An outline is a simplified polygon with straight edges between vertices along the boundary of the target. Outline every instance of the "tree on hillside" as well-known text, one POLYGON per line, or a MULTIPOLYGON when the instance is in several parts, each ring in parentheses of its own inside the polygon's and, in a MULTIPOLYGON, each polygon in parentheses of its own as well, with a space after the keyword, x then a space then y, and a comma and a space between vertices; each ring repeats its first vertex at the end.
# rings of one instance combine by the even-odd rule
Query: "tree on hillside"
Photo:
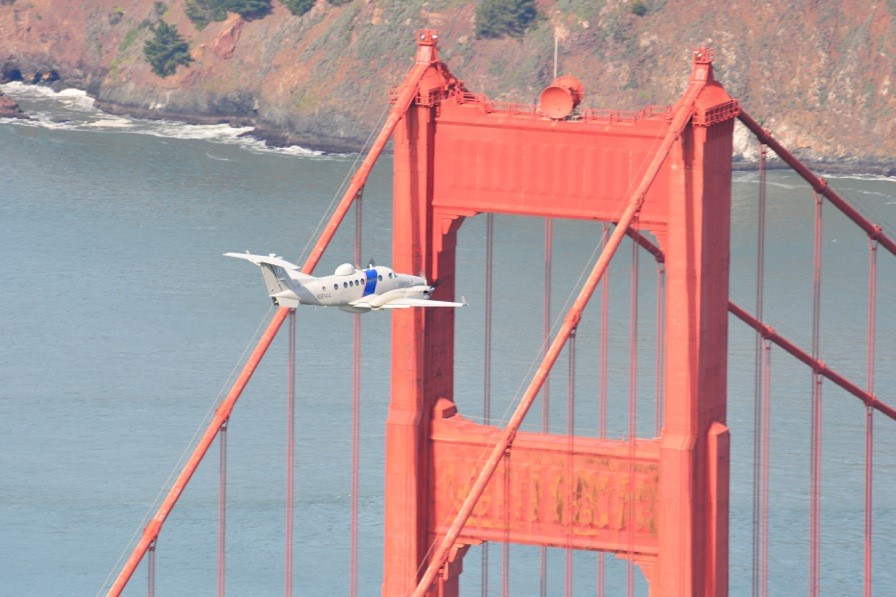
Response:
POLYGON ((302 16, 313 8, 316 0, 280 0, 290 11, 293 15, 302 16))
POLYGON ((144 49, 144 54, 154 73, 163 78, 175 73, 178 66, 190 64, 193 60, 189 53, 189 45, 178 33, 176 26, 161 21, 152 27, 153 37, 145 42, 144 49))
POLYGON ((271 10, 271 0, 187 0, 185 7, 186 14, 198 29, 204 28, 209 22, 226 20, 228 13, 235 13, 249 19, 265 17, 271 10))
POLYGON ((477 37, 498 38, 507 35, 518 37, 522 36, 538 15, 535 0, 480 0, 476 8, 475 23, 477 37))

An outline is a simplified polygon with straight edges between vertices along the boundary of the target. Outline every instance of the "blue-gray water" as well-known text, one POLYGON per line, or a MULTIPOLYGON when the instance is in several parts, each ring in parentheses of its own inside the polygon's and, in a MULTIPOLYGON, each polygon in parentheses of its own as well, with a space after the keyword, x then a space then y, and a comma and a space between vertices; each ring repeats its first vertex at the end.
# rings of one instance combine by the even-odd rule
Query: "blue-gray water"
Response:
MULTIPOLYGON (((3 86, 38 121, 0 123, 0 380, 0 595, 86 595, 101 592, 176 468, 271 313, 256 268, 220 256, 227 251, 276 252, 294 260, 300 257, 356 158, 319 156, 295 148, 275 151, 238 137, 233 129, 144 122, 99 114, 81 93, 3 86)), ((340 595, 348 593, 352 315, 330 309, 299 311, 295 588, 299 595, 340 595)), ((227 589, 233 595, 281 595, 283 583, 285 341, 279 338, 236 407, 229 431, 227 589)), ((770 593, 806 593, 808 564, 809 372, 776 350, 773 365, 770 593)), ((543 221, 497 217, 496 221, 493 419, 505 417, 539 352, 541 333, 543 221)), ((825 383, 822 497, 822 593, 859 594, 862 586, 864 410, 855 399, 825 383)), ((766 320, 805 349, 811 347, 812 193, 794 175, 775 171, 769 175, 766 320)), ((867 243, 863 235, 825 206, 822 354, 828 365, 865 384, 867 243)), ((378 595, 382 564, 382 443, 389 384, 389 314, 363 316, 360 593, 378 595)), ((156 588, 159 595, 213 594, 216 588, 217 448, 215 444, 163 529, 158 548, 156 588)), ((750 593, 752 520, 753 334, 731 319, 729 422, 732 429, 731 594, 750 593)), ((458 313, 457 401, 466 416, 481 417, 484 217, 467 219, 460 232, 458 290, 471 305, 458 313)), ((896 592, 896 577, 887 559, 896 551, 896 423, 877 416, 875 434, 874 582, 877 595, 896 592)), ((625 244, 611 271, 610 436, 627 434, 628 370, 628 273, 632 252, 625 244)), ((756 173, 735 175, 731 290, 733 300, 754 311, 756 173)), ((590 260, 599 235, 598 223, 555 223, 553 311, 555 318, 590 260)), ((896 259, 880 252, 876 389, 882 398, 896 403, 896 313, 891 299, 896 283, 896 259)), ((641 254, 638 429, 641 436, 653 435, 654 264, 641 254)), ((583 434, 597 433, 597 308, 591 306, 577 341, 576 428, 583 434)), ((390 264, 390 159, 383 159, 365 192, 363 257, 390 264)), ((831 183, 892 233, 896 228, 896 180, 857 176, 830 178, 831 183)), ((511 595, 535 595, 538 585, 538 549, 515 546, 511 550, 511 595)), ((317 270, 329 272, 354 254, 352 215, 317 270)), ((566 429, 566 360, 552 378, 551 429, 566 429)), ((575 594, 594 594, 594 554, 576 554, 575 594)), ((550 552, 549 593, 563 591, 563 550, 550 552)), ((625 563, 607 556, 609 595, 625 588, 625 563)), ((465 559, 464 587, 478 587, 480 571, 477 547, 465 559)), ((500 592, 500 546, 491 547, 491 594, 500 592)), ((145 592, 146 571, 140 566, 128 594, 145 592)), ((526 426, 539 430, 541 405, 535 406, 526 426)))

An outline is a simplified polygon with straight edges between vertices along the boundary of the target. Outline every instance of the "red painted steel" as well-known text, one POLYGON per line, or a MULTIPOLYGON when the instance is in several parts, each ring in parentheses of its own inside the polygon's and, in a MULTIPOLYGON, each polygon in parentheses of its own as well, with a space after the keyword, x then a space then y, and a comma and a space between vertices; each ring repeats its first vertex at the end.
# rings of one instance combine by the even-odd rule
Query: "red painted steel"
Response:
POLYGON ((219 434, 220 463, 219 468, 219 500, 218 533, 218 567, 217 590, 219 597, 223 597, 225 593, 226 567, 226 508, 227 500, 226 496, 227 466, 227 430, 228 420, 222 424, 219 434))
MULTIPOLYGON (((286 317, 290 309, 280 308, 275 314, 224 400, 218 407, 213 418, 157 512, 145 528, 140 539, 108 592, 109 597, 120 595, 145 553, 155 541, 164 523, 217 434, 222 424, 229 418, 235 404, 286 317)), ((395 128, 416 96, 418 83, 426 72, 435 54, 435 46, 421 44, 418 50, 417 60, 401 87, 385 124, 372 145, 371 149, 356 172, 335 211, 302 268, 304 272, 311 273, 331 240, 352 203, 365 182, 375 162, 395 128)), ((430 45, 435 42, 428 37, 430 45)))
MULTIPOLYGON (((812 396, 811 411, 811 453, 809 539, 809 594, 815 597, 819 594, 820 562, 820 521, 821 477, 822 421, 822 375, 813 371, 811 391, 812 396)), ((812 358, 817 361, 819 357, 820 337, 821 264, 822 258, 821 244, 823 227, 822 216, 822 200, 816 192, 815 201, 813 264, 812 344, 812 358)))
POLYGON ((823 179, 819 178, 789 152, 752 118, 741 110, 737 117, 758 139, 767 145, 789 166, 811 185, 814 190, 826 198, 865 232, 872 239, 877 241, 888 250, 891 254, 896 255, 896 242, 884 233, 882 227, 868 220, 850 204, 836 193, 823 179))
MULTIPOLYGON (((670 151, 684 131, 693 114, 702 115, 706 125, 696 135, 698 144, 704 141, 716 155, 728 157, 728 180, 724 184, 726 168, 716 169, 721 162, 715 157, 703 176, 689 177, 687 196, 693 196, 691 189, 698 188, 701 194, 709 184, 712 192, 721 194, 721 203, 725 206, 730 195, 730 157, 731 119, 720 120, 707 108, 731 101, 719 85, 712 83, 710 62, 697 60, 689 88, 675 111, 672 122, 643 120, 641 126, 629 126, 623 131, 604 126, 599 129, 590 129, 592 136, 583 134, 590 122, 554 122, 549 126, 535 114, 489 112, 487 103, 468 107, 462 102, 467 96, 444 94, 438 115, 430 111, 418 111, 416 119, 420 124, 405 138, 396 137, 396 217, 408 218, 401 211, 416 215, 432 209, 434 218, 451 235, 451 222, 457 222, 458 217, 482 211, 498 211, 534 215, 568 216, 597 218, 600 211, 605 219, 618 220, 619 224, 564 324, 521 402, 491 453, 483 470, 472 487, 453 524, 446 530, 415 592, 419 595, 429 591, 438 572, 448 560, 456 539, 516 433, 517 429, 568 336, 577 323, 583 309, 628 226, 641 209, 648 195, 663 196, 673 181, 682 183, 677 192, 686 191, 683 169, 694 167, 687 152, 677 151, 678 167, 672 167, 670 151), (615 177, 616 197, 601 200, 602 192, 579 195, 564 187, 548 192, 547 184, 557 183, 561 187, 569 181, 564 168, 573 168, 578 178, 588 168, 581 168, 588 158, 595 159, 595 154, 588 151, 598 143, 619 158, 625 157, 627 176, 615 177), (545 156, 547 160, 530 160, 521 180, 501 170, 515 160, 510 155, 486 150, 483 139, 502 139, 520 147, 544 147, 535 153, 545 156), (513 200, 488 182, 495 172, 500 172, 505 186, 515 186, 513 200), (413 169, 416 176, 398 180, 406 175, 398 169, 404 155, 415 157, 413 169), (452 163, 452 160, 464 155, 477 157, 470 164, 452 163), (618 198, 629 193, 631 197, 623 212, 618 198), (567 143, 577 145, 572 152, 556 149, 567 143), (409 195, 420 201, 416 206, 407 206, 409 195), (561 164, 557 157, 568 158, 559 170, 549 167, 561 164), (450 172, 452 177, 439 178, 445 172, 450 172), (438 135, 433 134, 436 125, 440 126, 438 135), (438 159, 438 167, 428 167, 438 159)), ((724 524, 710 523, 711 531, 696 533, 689 528, 687 543, 710 540, 711 549, 727 548, 726 532, 727 520, 724 524)), ((438 256, 424 253, 426 262, 435 259, 438 265, 453 265, 453 254, 445 254, 446 243, 436 237, 431 240, 438 256)), ((670 469, 692 459, 696 454, 695 449, 671 444, 666 453, 674 458, 670 469)), ((662 228, 665 201, 656 198, 657 206, 651 208, 656 228, 662 228)), ((402 400, 419 405, 431 397, 403 390, 398 394, 402 400)), ((396 334, 397 325, 393 329, 393 350, 415 341, 413 337, 396 334)), ((695 568, 703 568, 702 560, 692 559, 687 554, 687 575, 695 568)), ((696 508, 689 500, 674 501, 673 509, 696 508)), ((724 418, 724 407, 706 410, 713 422, 718 414, 724 418)), ((419 329, 423 333, 429 331, 429 338, 445 335, 445 329, 434 331, 419 329)), ((696 517, 675 515, 666 518, 692 522, 696 517)), ((714 386, 714 399, 724 401, 724 384, 720 393, 714 386)), ((694 230, 694 222, 682 222, 683 229, 694 230)), ((390 510, 387 484, 387 538, 389 534, 388 518, 390 510)), ((674 579, 668 589, 674 593, 679 585, 674 579)), ((438 370, 449 371, 446 359, 438 370)), ((401 379, 393 367, 393 383, 401 379)), ((432 93, 420 91, 419 97, 432 97, 432 93)), ((724 284, 718 285, 727 293, 727 275, 724 284)), ((703 479, 700 490, 706 490, 707 481, 703 479)), ((393 404, 398 395, 393 385, 393 404)), ((724 355, 724 350, 718 351, 719 346, 712 346, 719 354, 724 355)), ((676 235, 663 231, 670 240, 676 235)), ((510 144, 505 142, 502 149, 509 150, 510 144)), ((613 187, 613 180, 607 179, 607 186, 613 187)), ((721 302, 723 315, 726 295, 721 302)), ((390 585, 384 585, 384 592, 389 592, 390 585)), ((698 527, 706 528, 701 518, 698 527)), ((396 221, 395 230, 402 229, 396 221)), ((705 555, 701 547, 698 556, 705 555)), ((401 245, 395 243, 396 253, 401 245)), ((453 237, 448 244, 453 248, 453 237)), ((426 411, 416 410, 419 415, 426 411)))
MULTIPOLYGON (((814 370, 860 398, 869 409, 866 470, 870 478, 872 408, 896 420, 896 410, 875 398, 869 373, 869 391, 862 391, 728 300, 732 128, 736 115, 765 143, 866 232, 872 240, 896 254, 896 244, 799 163, 754 122, 712 77, 712 51, 698 49, 687 90, 673 108, 634 113, 582 111, 573 118, 550 117, 536 109, 497 103, 467 91, 438 59, 436 31, 418 31, 416 63, 400 87, 390 115, 302 269, 312 272, 393 131, 395 144, 393 264, 401 271, 423 272, 437 285, 436 298, 453 298, 456 234, 465 217, 485 212, 604 220, 617 225, 505 429, 464 421, 453 405, 454 310, 409 310, 392 314, 392 390, 386 433, 386 490, 383 594, 457 595, 463 556, 469 546, 488 540, 611 551, 641 565, 653 595, 723 595, 727 590, 729 438, 726 420, 727 315, 729 311, 814 370), (568 339, 574 334, 585 307, 625 234, 650 251, 666 271, 664 327, 665 356, 664 427, 656 440, 636 439, 633 395, 629 439, 606 440, 606 388, 601 374, 600 439, 520 432, 519 427, 568 339), (634 222, 658 237, 662 250, 629 229, 634 222)), ((224 428, 242 391, 290 310, 279 309, 108 593, 118 596, 147 550, 153 554, 160 529, 219 430, 224 428)), ((605 370, 607 284, 603 284, 601 370, 605 370)), ((870 522, 866 521, 866 593, 870 584, 870 522)), ((572 397, 574 362, 570 357, 570 392, 572 397)), ((505 564, 502 580, 506 592, 509 571, 505 564)))
MULTIPOLYGON (((796 358, 834 383, 863 402, 866 406, 883 413, 890 418, 896 420, 896 409, 878 398, 873 392, 873 363, 869 359, 869 391, 863 390, 858 386, 828 367, 823 361, 814 359, 811 355, 777 333, 774 328, 765 324, 733 302, 728 301, 728 311, 759 333, 762 338, 774 343, 796 358)), ((662 260, 664 253, 647 239, 642 236, 639 243, 656 256, 658 260, 662 260)), ((869 282, 872 295, 876 296, 876 283, 869 282)), ((876 241, 871 240, 873 254, 871 258, 876 258, 876 241)), ((874 305, 869 305, 870 313, 869 317, 873 320, 874 305)), ((873 333, 869 333, 869 345, 873 346, 873 333)), ((876 267, 871 268, 876 271, 876 267)), ((873 352, 873 348, 868 349, 873 352)))
POLYGON ((275 314, 230 391, 216 411, 211 422, 155 515, 146 526, 140 539, 109 591, 107 595, 114 596, 120 595, 146 551, 156 540, 164 523, 223 424, 229 418, 236 401, 257 367, 289 310, 281 307, 275 314))
MULTIPOLYGON (((485 304, 484 332, 483 409, 483 423, 487 425, 491 424, 491 378, 492 368, 491 364, 492 350, 493 276, 494 221, 494 214, 488 214, 486 221, 485 304)), ((486 543, 482 545, 481 593, 483 597, 488 597, 489 575, 489 545, 486 543)))
MULTIPOLYGON (((544 228, 544 280, 543 301, 542 336, 543 349, 542 358, 549 345, 551 326, 551 306, 552 278, 553 230, 553 220, 545 217, 544 228)), ((542 433, 548 433, 550 420, 550 377, 545 382, 541 394, 542 398, 541 427, 542 433)), ((541 597, 547 597, 547 548, 542 545, 539 556, 539 576, 540 580, 539 587, 541 597)))
MULTIPOLYGON (((350 597, 356 597, 358 593, 357 575, 358 565, 359 497, 360 453, 361 373, 361 339, 362 331, 361 313, 355 313, 353 317, 353 368, 352 391, 351 475, 350 496, 351 503, 350 524, 350 546, 349 593, 350 597)), ((362 193, 360 190, 355 205, 355 246, 354 259, 356 264, 361 265, 363 220, 362 215, 362 193)))
POLYGON ((288 326, 287 399, 286 423, 287 427, 286 466, 286 509, 285 513, 284 588, 284 597, 291 597, 293 588, 294 535, 295 487, 295 377, 296 343, 296 318, 295 309, 289 313, 288 326))
MULTIPOLYGON (((609 305, 609 296, 610 272, 608 271, 601 282, 600 346, 599 381, 598 434, 601 439, 605 438, 607 429, 608 373, 609 305)), ((597 554, 597 590, 599 597, 603 597, 605 580, 605 556, 603 552, 597 554)), ((601 249, 602 251, 609 234, 609 226, 605 221, 602 225, 601 249)))
MULTIPOLYGON (((870 597, 871 593, 872 548, 873 462, 873 409, 866 405, 865 471, 864 568, 863 572, 864 596, 870 597)), ((867 361, 867 392, 873 396, 874 392, 876 326, 877 278, 877 242, 870 239, 869 246, 868 318, 867 361)))
POLYGON ((862 389, 831 369, 821 360, 815 359, 809 354, 776 332, 774 328, 759 321, 733 302, 729 302, 729 307, 730 312, 752 328, 761 333, 763 337, 774 343, 824 377, 828 379, 860 400, 866 405, 884 414, 890 418, 896 421, 896 409, 881 400, 876 396, 862 389))
MULTIPOLYGON (((768 419, 770 409, 769 394, 765 391, 769 380, 767 342, 757 333, 755 344, 754 411, 754 464, 753 479, 754 483, 753 510, 753 595, 759 597, 767 596, 768 522, 768 457, 769 435, 768 419)), ((761 322, 764 306, 764 285, 766 201, 766 158, 767 154, 765 145, 759 142, 759 185, 757 235, 756 286, 756 316, 761 322)))
MULTIPOLYGON (((520 431, 515 435, 509 472, 511 502, 506 501, 503 485, 507 464, 503 459, 459 535, 459 542, 504 541, 505 517, 510 515, 509 540, 514 543, 580 549, 603 549, 611 551, 627 551, 629 542, 629 528, 635 529, 639 553, 654 556, 657 552, 657 505, 659 441, 637 439, 634 444, 635 462, 634 478, 629 470, 630 441, 520 431), (629 489, 635 479, 637 525, 628 526, 629 489)), ((494 445, 497 428, 470 421, 459 415, 451 402, 446 399, 438 403, 432 429, 434 469, 440 471, 434 480, 433 514, 437 520, 450 520, 467 494, 478 471, 484 451, 494 445)))

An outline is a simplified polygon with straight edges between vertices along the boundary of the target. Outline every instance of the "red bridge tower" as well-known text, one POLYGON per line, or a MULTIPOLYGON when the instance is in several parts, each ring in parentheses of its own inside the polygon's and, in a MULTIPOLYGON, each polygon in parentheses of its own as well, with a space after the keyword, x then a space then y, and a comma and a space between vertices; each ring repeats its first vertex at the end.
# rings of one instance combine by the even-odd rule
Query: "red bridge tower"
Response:
MULTIPOLYGON (((629 441, 576 437, 573 455, 564 436, 505 430, 506 446, 495 446, 496 429, 465 420, 453 407, 454 313, 449 309, 423 309, 394 313, 392 337, 392 393, 387 428, 384 595, 434 591, 437 584, 444 595, 455 595, 465 546, 489 540, 606 551, 635 559, 647 577, 652 595, 719 595, 727 593, 729 438, 726 423, 726 373, 732 133, 739 106, 713 78, 711 50, 697 50, 687 90, 675 105, 665 111, 568 113, 582 92, 566 77, 544 93, 541 110, 499 105, 467 90, 438 59, 435 31, 419 32, 416 66, 398 92, 401 97, 414 88, 414 98, 395 130, 393 261, 398 271, 426 271, 438 285, 437 299, 454 296, 456 234, 465 217, 488 213, 614 221, 620 234, 637 218, 637 225, 656 236, 665 254, 667 277, 666 341, 665 370, 665 417, 660 438, 629 441), (505 501, 499 457, 483 471, 477 463, 488 449, 510 453, 511 498, 505 501), (457 514, 458 506, 479 481, 481 497, 470 497, 470 512, 457 514), (432 553, 427 550, 435 541, 445 548, 432 553), (453 528, 437 526, 454 519, 453 528)), ((580 311, 571 313, 555 344, 560 347, 579 319, 580 311)), ((529 393, 533 398, 540 383, 535 379, 529 393)), ((601 274, 597 267, 592 276, 595 285, 601 274)))

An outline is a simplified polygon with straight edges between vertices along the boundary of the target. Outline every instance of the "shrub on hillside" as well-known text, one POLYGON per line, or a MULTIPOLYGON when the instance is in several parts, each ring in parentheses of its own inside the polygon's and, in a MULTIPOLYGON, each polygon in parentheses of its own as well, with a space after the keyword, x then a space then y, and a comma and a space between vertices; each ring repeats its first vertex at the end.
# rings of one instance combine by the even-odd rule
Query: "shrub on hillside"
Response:
POLYGON ((316 0, 280 0, 290 11, 293 15, 302 16, 313 8, 316 0))
POLYGON ((190 64, 193 60, 189 53, 189 44, 178 34, 176 26, 161 21, 151 28, 154 35, 144 43, 144 54, 154 73, 163 78, 175 73, 178 66, 190 64))
POLYGON ((228 13, 236 13, 247 18, 254 18, 263 17, 271 11, 271 0, 187 0, 185 8, 186 14, 198 29, 205 27, 209 22, 225 20, 228 13))
POLYGON ((481 0, 476 7, 475 23, 477 37, 498 38, 507 35, 518 37, 523 35, 528 27, 532 24, 538 15, 535 0, 481 0))

